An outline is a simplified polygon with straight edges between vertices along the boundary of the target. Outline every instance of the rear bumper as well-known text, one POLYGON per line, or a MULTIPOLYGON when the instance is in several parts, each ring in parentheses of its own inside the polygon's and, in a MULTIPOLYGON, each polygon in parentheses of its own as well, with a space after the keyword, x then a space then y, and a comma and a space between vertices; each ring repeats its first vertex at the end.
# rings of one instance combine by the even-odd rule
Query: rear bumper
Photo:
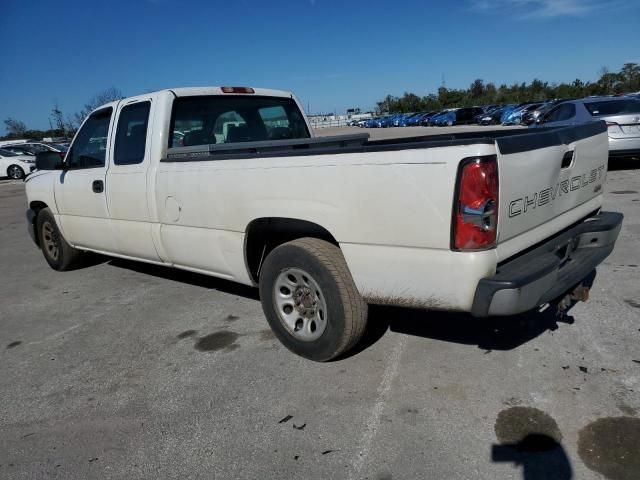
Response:
POLYGON ((522 255, 499 265, 495 276, 480 280, 477 286, 471 311, 472 315, 479 317, 510 315, 525 312, 550 301, 565 293, 584 279, 599 264, 610 254, 613 249, 621 227, 623 215, 615 212, 602 212, 572 227, 522 255))

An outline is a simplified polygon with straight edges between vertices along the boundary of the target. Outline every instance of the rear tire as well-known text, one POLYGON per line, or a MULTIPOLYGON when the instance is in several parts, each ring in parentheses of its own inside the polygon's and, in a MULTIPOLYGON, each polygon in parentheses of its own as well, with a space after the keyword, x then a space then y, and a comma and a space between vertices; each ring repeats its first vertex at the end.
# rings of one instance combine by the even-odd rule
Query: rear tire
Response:
POLYGON ((7 169, 7 175, 9 178, 16 179, 21 179, 25 177, 25 173, 23 169, 18 165, 10 165, 7 169))
POLYGON ((75 249, 68 244, 62 235, 49 208, 44 208, 38 212, 36 224, 38 238, 44 257, 47 262, 54 270, 63 271, 71 269, 78 260, 81 254, 79 250, 75 249))
POLYGON ((267 256, 262 267, 259 280, 260 296, 265 315, 275 335, 291 351, 305 358, 316 361, 329 361, 341 355, 356 345, 363 335, 367 323, 368 305, 359 294, 341 251, 338 247, 326 241, 314 238, 302 238, 278 246, 267 256))

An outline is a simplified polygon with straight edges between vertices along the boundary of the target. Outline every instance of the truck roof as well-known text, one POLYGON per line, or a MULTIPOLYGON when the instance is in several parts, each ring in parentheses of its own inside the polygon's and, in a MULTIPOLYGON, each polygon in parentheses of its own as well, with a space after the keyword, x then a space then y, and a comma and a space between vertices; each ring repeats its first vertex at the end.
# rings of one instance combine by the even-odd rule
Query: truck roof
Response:
MULTIPOLYGON (((167 89, 166 91, 172 92, 178 96, 190 96, 213 95, 227 95, 230 93, 224 93, 221 86, 211 86, 207 87, 187 87, 167 89)), ((248 87, 254 89, 254 95, 269 96, 291 98, 293 93, 286 91, 260 88, 248 87)), ((250 94, 240 94, 243 95, 252 95, 250 94)), ((240 88, 246 88, 245 86, 240 88)))
POLYGON ((128 97, 101 105, 92 111, 94 112, 109 107, 114 107, 121 101, 126 101, 130 99, 137 98, 146 95, 152 95, 165 92, 169 92, 179 97, 193 96, 230 95, 252 95, 288 98, 295 98, 291 92, 279 90, 261 88, 247 87, 231 87, 234 88, 249 88, 253 90, 253 93, 224 93, 221 88, 229 88, 221 86, 209 86, 207 87, 185 87, 164 89, 147 93, 142 95, 137 95, 128 97))

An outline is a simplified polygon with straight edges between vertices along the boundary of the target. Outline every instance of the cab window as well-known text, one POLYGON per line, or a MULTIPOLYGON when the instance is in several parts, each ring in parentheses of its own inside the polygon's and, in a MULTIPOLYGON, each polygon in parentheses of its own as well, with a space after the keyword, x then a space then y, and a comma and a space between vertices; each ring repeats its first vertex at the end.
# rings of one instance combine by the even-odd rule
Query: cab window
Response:
POLYGON ((142 163, 145 155, 145 150, 150 107, 151 103, 147 101, 124 106, 119 114, 114 150, 114 165, 130 165, 142 163))
POLYGON ((576 109, 574 104, 570 103, 566 103, 557 106, 556 108, 549 112, 549 113, 545 118, 545 122, 552 122, 569 120, 570 118, 574 117, 576 113, 576 109))
POLYGON ((213 95, 209 96, 181 97, 174 100, 169 147, 189 146, 306 138, 310 137, 304 118, 295 102, 291 98, 228 95, 213 95))
POLYGON ((98 168, 105 166, 105 160, 107 144, 107 138, 112 111, 111 106, 92 114, 82 126, 75 139, 66 160, 68 167, 74 169, 98 168))

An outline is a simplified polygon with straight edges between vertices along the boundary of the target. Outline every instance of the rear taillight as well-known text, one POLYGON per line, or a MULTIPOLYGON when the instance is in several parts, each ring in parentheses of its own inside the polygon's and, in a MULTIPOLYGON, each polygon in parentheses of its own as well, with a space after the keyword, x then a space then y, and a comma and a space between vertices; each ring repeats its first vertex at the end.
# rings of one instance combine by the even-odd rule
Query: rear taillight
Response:
POLYGON ((607 121, 606 123, 607 127, 610 132, 613 131, 613 132, 618 131, 620 131, 620 126, 619 124, 615 122, 611 122, 607 121))
POLYGON ((461 162, 458 173, 456 193, 453 212, 452 249, 457 250, 483 250, 495 247, 496 243, 498 212, 498 194, 499 188, 497 159, 495 155, 466 159, 461 162))

